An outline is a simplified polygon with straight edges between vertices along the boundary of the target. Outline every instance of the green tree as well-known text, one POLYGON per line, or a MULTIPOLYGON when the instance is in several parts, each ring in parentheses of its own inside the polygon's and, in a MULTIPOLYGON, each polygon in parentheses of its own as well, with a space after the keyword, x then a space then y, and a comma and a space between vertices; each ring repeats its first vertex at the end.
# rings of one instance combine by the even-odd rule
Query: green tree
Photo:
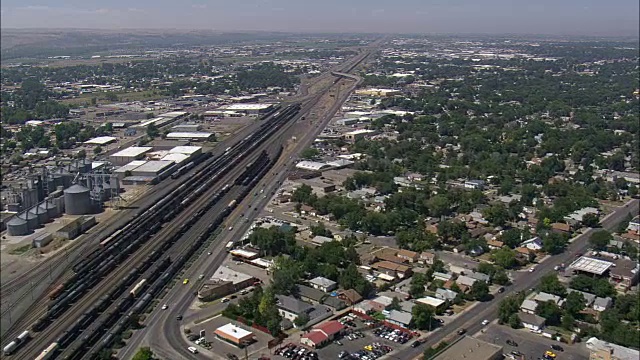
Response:
POLYGON ((436 217, 445 216, 451 214, 451 203, 447 197, 447 195, 439 194, 434 196, 427 201, 427 206, 429 210, 430 215, 436 217))
POLYGON ((594 228, 599 226, 599 219, 597 215, 592 213, 588 213, 583 216, 582 223, 585 226, 594 228))
POLYGON ((498 312, 498 319, 500 324, 510 323, 510 319, 512 315, 517 314, 520 308, 520 305, 524 299, 524 293, 516 293, 518 294, 511 295, 502 300, 499 305, 498 312))
POLYGON ((401 305, 401 301, 396 297, 393 297, 392 301, 389 307, 390 310, 400 310, 402 309, 401 305))
POLYGON ((499 249, 492 253, 491 257, 495 264, 505 269, 509 269, 514 267, 517 264, 515 251, 506 247, 502 247, 504 248, 499 249))
MULTIPOLYGON (((566 296, 564 308, 569 315, 574 316, 578 315, 585 307, 585 299, 581 292, 573 291, 566 296)), ((564 319, 563 322, 564 324, 564 319)))
POLYGON ((298 328, 304 327, 308 322, 310 319, 308 314, 307 313, 303 313, 299 315, 294 321, 295 326, 298 328))
POLYGON ((483 281, 475 281, 471 287, 469 293, 470 297, 474 300, 481 301, 487 301, 491 298, 489 294, 489 288, 487 283, 483 281))
POLYGON ((95 155, 99 155, 100 154, 103 152, 103 148, 100 146, 96 146, 93 151, 95 155))
POLYGON ((159 130, 155 124, 153 123, 152 123, 147 126, 147 136, 152 139, 156 138, 159 134, 159 130))
POLYGON ((426 276, 422 273, 415 273, 412 277, 410 284, 409 293, 414 299, 424 296, 425 289, 425 285, 427 282, 426 276))
POLYGON ((570 314, 565 314, 561 319, 561 326, 565 329, 571 331, 573 330, 575 322, 575 318, 570 314))
POLYGON ((520 319, 517 313, 512 313, 509 317, 508 322, 509 326, 514 329, 517 329, 522 328, 522 324, 520 319))
POLYGON ((153 353, 149 347, 141 347, 136 353, 133 358, 133 360, 149 360, 153 359, 153 353))
POLYGON ((539 291, 548 293, 563 297, 567 294, 566 288, 562 284, 555 273, 550 273, 540 278, 540 282, 538 286, 539 291))
POLYGON ((561 309, 552 301, 550 300, 546 302, 539 303, 536 309, 536 314, 546 319, 546 324, 550 326, 559 325, 561 320, 562 313, 561 309))
POLYGON ((506 222, 508 220, 509 216, 507 209, 504 205, 500 204, 496 204, 488 208, 483 212, 483 216, 490 222, 495 226, 503 226, 506 222))
POLYGON ((318 149, 311 147, 303 150, 300 154, 301 158, 308 160, 312 160, 318 157, 320 153, 318 149))
POLYGON ((609 244, 613 237, 607 230, 600 230, 593 232, 589 239, 590 244, 597 250, 602 251, 606 250, 609 244))
POLYGON ((412 322, 414 327, 420 330, 430 330, 434 315, 434 310, 431 306, 421 303, 416 303, 412 309, 412 322))
POLYGON ((505 285, 509 284, 510 280, 505 270, 503 269, 498 269, 494 274, 491 279, 492 283, 500 285, 505 285))
POLYGON ((294 294, 297 292, 297 288, 296 284, 302 276, 302 272, 299 264, 293 258, 280 256, 275 261, 272 279, 272 287, 274 292, 279 294, 288 295, 294 294))
POLYGON ((559 254, 563 252, 566 246, 567 242, 563 235, 555 233, 549 233, 543 240, 543 245, 542 250, 552 255, 559 254))

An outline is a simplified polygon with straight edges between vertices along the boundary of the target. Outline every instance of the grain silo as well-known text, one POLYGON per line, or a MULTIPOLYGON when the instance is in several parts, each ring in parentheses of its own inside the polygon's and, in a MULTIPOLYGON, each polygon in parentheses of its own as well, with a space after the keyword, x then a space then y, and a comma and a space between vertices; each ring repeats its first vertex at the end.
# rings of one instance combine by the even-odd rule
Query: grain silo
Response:
POLYGON ((38 228, 39 226, 38 218, 34 215, 30 215, 29 211, 26 211, 16 216, 18 217, 26 222, 30 231, 38 228))
POLYGON ((49 219, 46 209, 41 208, 39 205, 32 208, 28 211, 30 215, 34 217, 38 220, 38 224, 41 225, 46 223, 50 220, 49 219))
POLYGON ((7 231, 10 236, 20 236, 29 234, 30 230, 28 226, 27 221, 17 216, 15 216, 7 222, 7 231))
POLYGON ((45 208, 50 219, 52 219, 60 216, 61 215, 61 211, 56 204, 55 204, 53 199, 48 199, 42 204, 40 205, 44 208, 45 208))
POLYGON ((90 190, 83 186, 76 184, 64 190, 64 198, 65 210, 67 214, 72 215, 81 215, 88 214, 92 212, 92 202, 90 196, 90 190))

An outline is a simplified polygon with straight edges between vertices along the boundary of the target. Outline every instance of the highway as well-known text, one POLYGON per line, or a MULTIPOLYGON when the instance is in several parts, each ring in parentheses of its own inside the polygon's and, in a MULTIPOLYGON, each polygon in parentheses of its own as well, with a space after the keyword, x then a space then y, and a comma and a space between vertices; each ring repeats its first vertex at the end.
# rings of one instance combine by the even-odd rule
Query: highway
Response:
MULTIPOLYGON (((198 274, 209 274, 214 272, 222 263, 227 254, 224 247, 228 241, 239 238, 249 227, 252 219, 256 217, 259 211, 266 206, 271 196, 277 189, 287 175, 287 170, 294 165, 296 155, 311 144, 317 135, 326 125, 359 83, 360 78, 350 76, 350 79, 340 79, 335 83, 339 88, 346 86, 346 91, 341 91, 334 104, 322 117, 315 126, 309 129, 309 123, 300 118, 310 112, 315 103, 311 103, 300 111, 298 120, 288 132, 282 134, 280 140, 284 141, 294 135, 299 138, 293 150, 283 155, 270 174, 259 183, 258 187, 264 188, 266 197, 250 197, 239 205, 236 211, 230 215, 226 222, 226 226, 234 226, 233 231, 224 231, 208 250, 214 254, 210 256, 202 255, 183 276, 191 279, 196 278, 198 274), (239 216, 244 212, 244 217, 239 216), (245 219, 250 221, 241 221, 245 219)), ((188 292, 180 286, 175 286, 162 301, 170 306, 168 310, 156 310, 145 320, 145 329, 136 331, 133 336, 127 343, 126 347, 119 352, 118 357, 122 359, 131 359, 140 346, 145 343, 151 346, 156 356, 166 359, 173 359, 208 358, 203 354, 193 355, 185 349, 190 345, 183 339, 183 334, 176 317, 185 313, 193 300, 192 288, 188 292)), ((366 58, 369 53, 356 57, 356 65, 366 58)), ((344 67, 353 68, 348 62, 344 67)), ((197 289, 199 281, 193 288, 197 289)))
MULTIPOLYGON (((456 332, 462 328, 466 329, 468 334, 474 334, 484 327, 480 324, 484 319, 491 321, 497 318, 499 304, 502 299, 517 292, 529 290, 536 287, 541 277, 546 274, 554 271, 554 267, 563 263, 568 265, 575 259, 576 255, 585 253, 590 246, 588 240, 591 234, 598 229, 588 229, 588 230, 574 238, 564 253, 550 257, 536 266, 534 274, 527 272, 517 272, 513 280, 513 285, 508 286, 502 294, 496 294, 493 300, 480 304, 474 308, 478 310, 465 312, 449 323, 428 335, 426 342, 421 346, 414 348, 407 348, 390 356, 395 359, 404 359, 422 358, 422 354, 426 348, 437 344, 443 340, 451 340, 458 336, 456 332)), ((629 214, 638 215, 640 200, 633 199, 623 206, 618 208, 601 220, 601 226, 608 230, 612 230, 629 214)))

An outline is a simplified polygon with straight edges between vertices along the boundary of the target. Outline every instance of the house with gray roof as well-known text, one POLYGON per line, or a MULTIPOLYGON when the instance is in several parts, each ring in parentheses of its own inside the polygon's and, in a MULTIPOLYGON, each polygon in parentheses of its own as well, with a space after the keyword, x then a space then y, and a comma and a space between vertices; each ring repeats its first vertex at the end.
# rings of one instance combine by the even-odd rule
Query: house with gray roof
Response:
POLYGON ((556 305, 560 306, 564 303, 563 299, 559 296, 543 292, 539 292, 533 299, 535 301, 540 303, 541 302, 553 301, 556 305))
POLYGON ((567 289, 568 293, 576 292, 582 294, 585 300, 585 306, 590 307, 592 306, 596 298, 596 295, 590 293, 584 292, 578 290, 572 289, 567 289))
POLYGON ((478 272, 475 272, 471 271, 467 276, 477 280, 486 282, 487 284, 490 280, 490 276, 486 274, 478 272))
POLYGON ((525 299, 521 305, 520 310, 525 313, 531 314, 535 314, 535 311, 538 305, 539 304, 535 301, 527 299, 525 299))
POLYGON ((596 311, 601 312, 606 310, 611 307, 612 303, 612 298, 608 297, 604 298, 598 297, 596 297, 593 303, 593 309, 596 311))
POLYGON ((433 275, 434 280, 440 280, 444 282, 451 280, 452 276, 452 274, 438 272, 434 272, 433 275))
POLYGON ((454 291, 448 289, 438 288, 435 293, 436 298, 450 302, 450 303, 453 302, 458 294, 454 291))
POLYGON ((327 294, 317 289, 308 286, 302 285, 298 285, 298 293, 301 299, 308 302, 318 304, 316 303, 321 303, 323 299, 327 294))
POLYGON ((471 287, 477 280, 473 278, 464 275, 460 275, 456 280, 456 283, 459 285, 468 286, 466 287, 471 287))
POLYGON ((386 316, 386 320, 391 323, 400 326, 404 328, 408 328, 408 327, 411 322, 412 318, 412 314, 408 312, 395 310, 391 310, 386 316))
POLYGON ((337 311, 346 308, 346 304, 343 301, 336 297, 330 296, 325 296, 324 300, 322 302, 323 304, 328 306, 332 308, 333 310, 337 311))
POLYGON ((319 276, 309 281, 310 285, 314 288, 320 290, 324 292, 329 292, 337 288, 337 284, 336 282, 326 278, 322 277, 319 276))
POLYGON ((527 313, 519 312, 518 317, 522 323, 524 327, 531 330, 536 331, 543 330, 545 323, 545 319, 537 315, 527 313))

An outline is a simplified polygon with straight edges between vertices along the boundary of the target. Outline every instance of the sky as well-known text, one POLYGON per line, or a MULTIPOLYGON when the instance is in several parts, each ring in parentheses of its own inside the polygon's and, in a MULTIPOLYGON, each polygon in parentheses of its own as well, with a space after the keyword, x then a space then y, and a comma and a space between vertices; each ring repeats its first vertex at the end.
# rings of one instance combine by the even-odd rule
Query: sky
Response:
POLYGON ((181 0, 175 1, 157 0, 1 0, 0 5, 0 27, 5 28, 79 28, 102 29, 200 29, 223 31, 245 30, 295 32, 420 33, 536 34, 563 35, 638 36, 640 6, 638 0, 181 0))

